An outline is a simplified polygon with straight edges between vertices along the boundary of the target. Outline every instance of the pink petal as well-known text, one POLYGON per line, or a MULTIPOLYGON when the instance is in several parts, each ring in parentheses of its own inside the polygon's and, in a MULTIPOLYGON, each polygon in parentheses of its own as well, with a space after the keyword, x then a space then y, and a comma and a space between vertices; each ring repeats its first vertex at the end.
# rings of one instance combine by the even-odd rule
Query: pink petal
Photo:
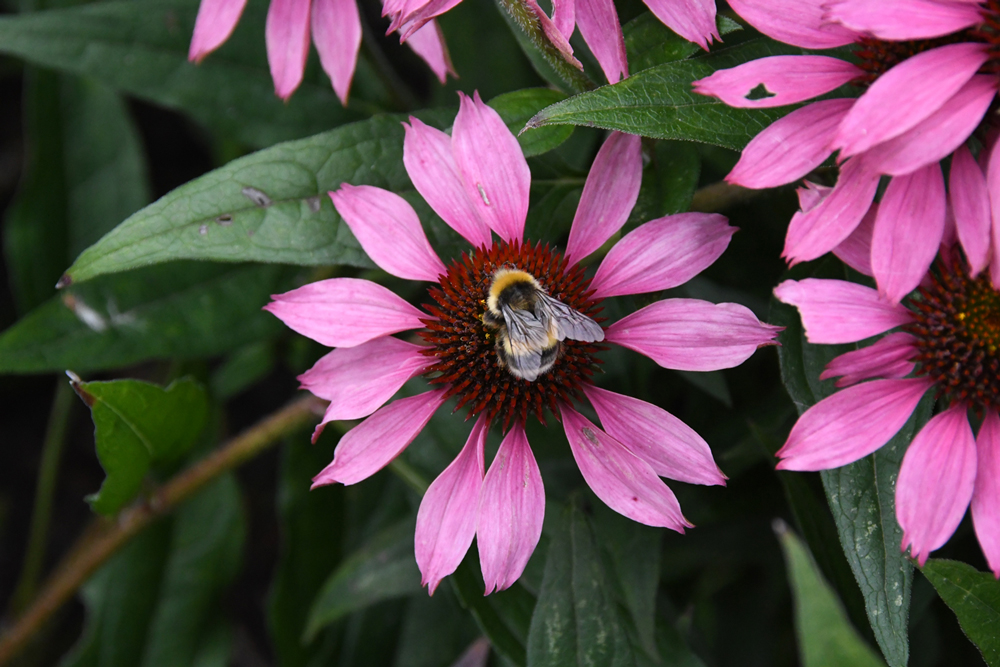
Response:
POLYGON ((678 370, 707 371, 734 367, 744 362, 762 345, 772 344, 781 328, 761 323, 748 308, 738 304, 728 303, 716 304, 694 299, 668 299, 656 302, 612 324, 606 331, 606 340, 646 355, 663 367, 678 370))
POLYGON ((453 67, 443 34, 436 20, 432 20, 411 34, 406 43, 430 68, 440 83, 444 86, 448 73, 457 78, 458 77, 453 67))
POLYGON ((357 419, 368 416, 384 404, 410 379, 423 372, 435 360, 421 352, 425 347, 412 344, 390 336, 384 336, 351 348, 337 348, 323 357, 309 370, 298 377, 304 389, 330 402, 323 420, 324 424, 331 421, 357 419))
POLYGON ((976 43, 959 43, 940 47, 912 56, 880 76, 856 102, 844 120, 831 147, 841 149, 841 156, 854 155, 899 135, 912 128, 935 112, 967 83, 988 58, 985 45, 976 43))
POLYGON ((884 40, 914 40, 938 37, 960 31, 983 22, 978 3, 964 2, 944 2, 937 0, 897 0, 874 2, 867 0, 835 0, 827 5, 829 19, 859 33, 865 33, 884 40))
POLYGON ((342 104, 346 106, 363 34, 356 0, 313 0, 312 11, 312 33, 323 69, 330 77, 334 90, 342 104))
POLYGON ((977 471, 974 492, 971 503, 972 517, 976 533, 990 568, 993 572, 995 577, 1000 578, 1000 420, 995 410, 988 410, 984 419, 976 441, 977 449, 977 471))
POLYGON ((833 48, 850 44, 859 37, 852 31, 837 24, 828 22, 824 18, 824 4, 829 0, 728 0, 729 7, 759 31, 779 41, 796 46, 813 49, 822 49, 833 48))
POLYGON ((573 49, 567 37, 545 13, 538 4, 536 0, 522 0, 523 4, 534 13, 544 34, 560 53, 566 61, 578 69, 582 70, 583 66, 573 55, 573 49))
POLYGON ((426 425, 433 414, 445 401, 446 389, 438 389, 415 396, 397 400, 381 408, 341 438, 336 448, 333 462, 313 478, 312 488, 334 483, 349 485, 362 481, 387 465, 403 451, 417 436, 426 425))
POLYGON ((717 29, 715 18, 716 14, 715 0, 643 0, 646 5, 659 20, 676 33, 688 41, 692 42, 707 50, 712 40, 722 41, 717 29))
POLYGON ((860 273, 872 278, 873 274, 871 264, 871 246, 874 224, 878 210, 878 204, 874 202, 853 232, 837 246, 833 249, 833 253, 846 264, 860 273))
POLYGON ((675 416, 650 403, 585 384, 582 389, 595 409, 606 432, 634 454, 648 463, 657 475, 684 482, 707 485, 725 485, 725 478, 714 461, 710 447, 696 432, 675 416))
POLYGON ((417 215, 408 202, 395 193, 373 186, 354 186, 344 182, 338 191, 329 193, 335 207, 365 251, 378 266, 394 276, 406 279, 436 282, 447 270, 427 240, 417 215))
POLYGON ((798 180, 820 165, 830 154, 829 144, 836 132, 839 124, 853 103, 853 99, 834 99, 815 102, 794 111, 773 123, 759 134, 744 148, 740 160, 726 178, 728 182, 750 188, 759 189, 774 187, 798 180))
POLYGON ((427 316, 381 285, 366 280, 350 278, 335 278, 311 283, 286 293, 272 296, 273 301, 263 308, 277 317, 291 329, 320 343, 332 347, 351 347, 382 336, 424 326, 420 319, 427 316))
POLYGON ((669 528, 681 533, 693 525, 684 518, 675 495, 656 474, 649 464, 564 403, 560 408, 563 423, 573 456, 587 484, 601 500, 616 512, 645 525, 669 528))
POLYGON ((773 56, 757 59, 729 69, 719 70, 705 78, 692 83, 695 92, 716 97, 729 106, 741 108, 758 108, 782 106, 808 100, 833 90, 858 77, 863 73, 857 66, 837 58, 809 55, 793 56, 773 56), (747 97, 762 85, 769 95, 755 99, 747 97))
POLYGON ((958 405, 934 416, 915 437, 904 455, 896 486, 896 515, 904 534, 901 547, 905 551, 909 545, 913 557, 923 566, 931 552, 946 543, 961 521, 972 498, 977 472, 976 443, 966 413, 966 405, 958 405))
POLYGON ((570 231, 565 256, 568 262, 578 262, 599 248, 624 225, 637 200, 641 183, 642 171, 641 138, 635 135, 612 132, 602 146, 590 169, 570 231))
POLYGON ((997 93, 997 83, 993 76, 977 75, 935 112, 907 132, 874 147, 865 153, 864 159, 869 168, 882 174, 905 175, 944 158, 965 142, 979 124, 997 93))
POLYGON ((879 207, 872 238, 872 267, 880 293, 896 304, 920 284, 938 251, 944 231, 946 202, 944 179, 939 165, 935 163, 908 175, 894 177, 886 189, 879 207))
POLYGON ((910 334, 898 332, 891 334, 864 348, 839 355, 827 364, 826 368, 820 375, 821 380, 842 376, 835 384, 839 387, 846 387, 868 379, 877 378, 899 379, 904 377, 914 370, 915 364, 911 359, 917 352, 915 340, 910 334))
POLYGON ((406 41, 415 33, 436 17, 445 13, 459 4, 462 0, 418 0, 414 2, 407 2, 403 8, 396 12, 387 12, 393 14, 393 19, 386 33, 399 32, 401 43, 406 41))
POLYGON ((976 276, 986 267, 990 259, 990 236, 992 223, 989 193, 984 175, 967 147, 963 146, 957 150, 952 158, 949 179, 949 194, 957 235, 971 267, 972 276, 976 276))
POLYGON ((309 48, 310 38, 310 0, 271 0, 267 16, 265 30, 265 36, 267 55, 276 95, 286 101, 301 83, 309 48))
POLYGON ((696 213, 682 213, 647 222, 631 232, 614 245, 600 265, 591 284, 596 296, 600 298, 657 291, 674 287, 686 282, 712 264, 725 251, 736 228, 729 225, 727 218, 718 214, 696 213))
POLYGON ((776 453, 782 460, 776 465, 779 470, 815 471, 836 468, 858 460, 880 448, 902 428, 925 392, 934 384, 925 378, 876 380, 852 386, 828 397, 815 404, 799 417, 783 447, 776 453))
POLYGON ((516 422, 504 439, 484 480, 479 500, 477 527, 477 540, 486 594, 508 588, 520 577, 540 538, 545 511, 545 498, 540 472, 527 440, 523 425, 516 422))
POLYGON ((552 22, 564 37, 567 41, 572 37, 576 22, 575 0, 553 0, 552 5, 552 22))
POLYGON ((496 112, 485 104, 476 93, 473 100, 460 92, 461 107, 454 124, 452 144, 456 161, 468 196, 481 217, 491 229, 507 241, 521 240, 528 208, 530 182, 531 178, 529 168, 518 143, 496 112))
POLYGON ((628 68, 624 37, 613 0, 578 0, 576 8, 576 21, 584 40, 596 58, 609 83, 613 84, 628 76, 628 68))
POLYGON ((833 189, 833 187, 818 184, 811 181, 805 180, 802 187, 796 188, 796 193, 801 211, 807 212, 820 204, 833 189))
POLYGON ((987 165, 985 169, 987 186, 990 198, 991 216, 993 221, 992 228, 992 236, 993 260, 990 264, 990 273, 992 282, 995 288, 1000 290, 1000 150, 996 149, 996 143, 990 151, 987 165))
POLYGON ((912 313, 900 305, 891 303, 881 298, 875 290, 862 285, 839 280, 809 278, 801 281, 785 280, 774 289, 774 294, 781 302, 798 307, 808 341, 814 344, 835 344, 856 342, 912 321, 912 313))
POLYGON ((446 133, 431 127, 411 116, 409 125, 403 124, 405 131, 403 161, 408 174, 416 189, 438 215, 452 228, 476 247, 491 245, 491 231, 480 217, 475 204, 468 196, 452 150, 452 139, 446 133))
POLYGON ((797 212, 789 224, 783 255, 791 264, 815 259, 832 250, 851 234, 868 211, 878 188, 879 175, 866 169, 863 160, 853 159, 842 165, 837 184, 817 205, 807 211, 797 212))
POLYGON ((232 33, 241 16, 246 4, 246 0, 202 0, 199 7, 188 55, 190 61, 198 63, 206 56, 224 43, 232 33))
POLYGON ((476 532, 477 507, 484 476, 484 446, 490 423, 480 414, 463 449, 447 468, 432 482, 421 501, 417 517, 415 535, 415 557, 422 576, 422 585, 428 586, 429 593, 433 594, 441 580, 455 571, 471 545, 476 532))

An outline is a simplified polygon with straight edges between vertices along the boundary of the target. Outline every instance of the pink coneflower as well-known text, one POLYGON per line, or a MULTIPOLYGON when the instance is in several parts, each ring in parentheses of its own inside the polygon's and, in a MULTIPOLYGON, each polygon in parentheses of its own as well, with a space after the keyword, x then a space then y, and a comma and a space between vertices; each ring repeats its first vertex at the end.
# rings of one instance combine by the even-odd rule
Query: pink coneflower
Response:
POLYGON ((896 485, 896 515, 904 532, 902 545, 922 566, 932 551, 942 546, 956 529, 971 502, 975 530, 992 571, 1000 579, 1000 317, 1000 295, 986 274, 973 278, 957 252, 946 248, 918 291, 901 304, 890 303, 869 287, 838 280, 811 279, 784 282, 774 290, 778 299, 799 309, 808 340, 817 344, 853 343, 894 329, 871 346, 840 355, 828 364, 820 379, 840 377, 836 385, 844 389, 824 399, 802 414, 779 453, 781 469, 813 471, 841 467, 873 452, 897 434, 926 392, 934 390, 942 409, 918 433, 905 454, 896 485), (968 416, 970 412, 982 423, 975 438, 968 416))
MULTIPOLYGON (((985 139, 984 116, 997 95, 1000 60, 1000 2, 929 0, 732 0, 731 7, 763 33, 797 47, 824 49, 852 44, 857 64, 825 55, 771 56, 718 72, 693 84, 699 93, 715 96, 731 106, 751 108, 789 105, 829 93, 848 83, 864 90, 858 98, 835 98, 811 103, 778 120, 751 141, 727 180, 750 188, 766 188, 793 182, 816 168, 835 151, 839 151, 840 174, 836 185, 791 221, 783 255, 792 263, 814 259, 833 249, 854 231, 874 200, 881 175, 891 176, 874 224, 871 264, 880 293, 897 303, 915 288, 927 271, 942 240, 946 224, 946 185, 940 161, 952 155, 951 198, 963 246, 970 255, 974 274, 986 266, 990 248, 987 187, 971 183, 976 165, 966 145, 970 138, 985 139), (963 208, 955 199, 979 198, 975 206, 963 208), (749 100, 749 94, 763 84, 768 94, 749 100), (977 190, 955 193, 956 178, 965 187, 977 190), (964 245, 975 236, 976 248, 964 245)), ((988 183, 999 179, 998 165, 990 165, 988 183)), ((994 284, 1000 284, 1000 270, 994 262, 994 284)), ((1000 202, 1000 188, 992 197, 1000 202)))
MULTIPOLYGON (((297 332, 336 348, 300 378, 304 387, 331 403, 315 435, 331 420, 368 418, 340 439, 333 462, 314 479, 314 485, 357 483, 384 467, 411 443, 436 411, 451 397, 477 421, 461 454, 429 487, 419 509, 415 540, 417 561, 430 592, 458 565, 476 536, 487 592, 507 588, 519 577, 540 536, 545 507, 542 481, 523 427, 527 417, 551 411, 562 423, 581 473, 594 492, 613 509, 641 523, 682 531, 689 525, 661 476, 692 483, 721 485, 724 481, 703 438, 660 407, 594 386, 590 381, 603 346, 571 335, 560 343, 553 367, 529 382, 501 365, 496 341, 501 332, 485 316, 497 271, 525 271, 552 297, 582 316, 599 319, 602 298, 657 291, 682 284, 712 263, 724 251, 734 230, 721 215, 688 213, 652 220, 626 235, 610 250, 591 279, 577 262, 596 251, 622 227, 637 198, 641 176, 640 138, 614 132, 599 151, 587 180, 564 252, 523 239, 531 175, 518 143, 497 114, 478 98, 463 97, 451 136, 411 117, 404 140, 404 164, 417 190, 444 221, 471 243, 469 252, 445 265, 432 249, 411 206, 398 195, 375 187, 344 185, 330 197, 372 261, 394 276, 432 283, 425 311, 419 310, 376 283, 350 278, 327 279, 277 296, 266 308, 297 332), (484 478, 484 440, 492 422, 509 430, 484 478), (426 376, 430 391, 386 404, 405 382, 418 375, 426 376), (572 404, 587 399, 594 408, 604 429, 579 414, 572 404), (401 340, 390 334, 416 329, 423 344, 401 340)), ((602 329, 604 341, 632 349, 669 368, 704 371, 736 366, 773 339, 779 328, 760 323, 745 306, 686 299, 662 299, 602 329)))
MULTIPOLYGON (((265 37, 269 65, 277 96, 287 101, 301 83, 309 49, 311 34, 315 41, 321 64, 342 104, 346 105, 362 39, 362 27, 356 0, 271 0, 267 16, 265 37)), ((201 0, 189 51, 189 61, 199 62, 225 42, 235 28, 246 4, 246 0, 201 0)), ((436 23, 429 23, 410 37, 408 44, 428 65, 442 84, 448 73, 454 74, 443 37, 436 23)))

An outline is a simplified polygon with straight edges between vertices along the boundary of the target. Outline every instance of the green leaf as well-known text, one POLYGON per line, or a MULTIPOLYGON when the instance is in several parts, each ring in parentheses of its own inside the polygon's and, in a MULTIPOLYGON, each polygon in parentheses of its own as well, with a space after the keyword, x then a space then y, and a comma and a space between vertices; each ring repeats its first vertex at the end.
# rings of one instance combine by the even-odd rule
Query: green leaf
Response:
POLYGON ((225 473, 178 508, 171 538, 171 551, 164 575, 159 603, 149 628, 142 667, 173 667, 193 664, 197 655, 208 662, 211 654, 220 654, 218 617, 221 595, 234 579, 239 569, 246 535, 246 523, 238 486, 233 473, 225 473))
POLYGON ((966 636, 975 644, 990 667, 1000 667, 1000 584, 991 573, 980 572, 966 563, 941 559, 931 559, 920 570, 933 585, 939 595, 955 614, 966 636))
POLYGON ((306 631, 306 640, 311 640, 321 628, 351 613, 380 601, 408 595, 421 590, 421 577, 414 558, 413 549, 414 520, 406 519, 382 531, 341 563, 325 582, 310 611, 306 631))
POLYGON ((205 424, 208 408, 207 397, 200 385, 189 379, 177 380, 165 389, 152 384, 136 380, 120 380, 105 382, 80 382, 75 378, 70 384, 91 410, 94 423, 97 454, 107 476, 98 493, 88 498, 94 510, 103 514, 112 514, 136 494, 151 463, 175 461, 191 447, 205 424))
POLYGON ((502 94, 490 100, 488 104, 501 115, 508 128, 517 138, 525 156, 530 157, 552 150, 568 139, 573 132, 573 128, 564 126, 522 131, 529 120, 544 107, 558 102, 566 98, 566 94, 547 88, 529 88, 502 94))
POLYGON ((205 263, 177 263, 106 277, 65 290, 0 334, 0 373, 35 373, 71 369, 81 372, 120 367, 151 359, 167 358, 188 359, 215 355, 282 332, 281 323, 260 308, 267 303, 269 295, 291 288, 294 273, 284 266, 217 265, 205 263))
POLYGON ((269 634, 279 664, 285 667, 305 667, 319 650, 321 642, 304 643, 303 638, 309 611, 324 581, 340 559, 344 533, 334 518, 343 515, 345 489, 339 486, 328 486, 310 490, 311 478, 333 459, 333 439, 320 439, 314 447, 304 435, 287 441, 282 449, 277 498, 281 535, 281 549, 276 573, 268 595, 267 614, 269 634))
POLYGON ((635 665, 635 659, 626 635, 625 622, 615 602, 605 573, 594 532, 587 518, 573 506, 563 517, 549 547, 540 593, 532 619, 527 642, 528 665, 562 667, 590 665, 605 665, 612 667, 635 665))
POLYGON ((518 582, 506 590, 493 593, 487 596, 483 594, 485 586, 479 574, 475 556, 468 555, 449 579, 461 603, 471 614, 498 654, 513 664, 522 667, 526 665, 526 646, 532 615, 536 602, 535 597, 518 582))
POLYGON ((449 587, 440 587, 433 596, 418 594, 409 599, 400 634, 394 667, 435 667, 453 664, 479 633, 472 619, 461 609, 449 587))
POLYGON ((795 605, 795 624, 802 667, 876 667, 883 664, 873 650, 862 640, 848 620, 836 595, 823 579, 805 546, 784 524, 779 522, 776 528, 784 552, 795 605))
MULTIPOLYGON (((864 597, 866 613, 876 639, 888 663, 894 667, 906 666, 909 657, 908 621, 912 580, 912 564, 900 551, 902 532, 895 518, 895 483, 903 455, 910 441, 928 419, 933 405, 933 396, 928 394, 896 436, 873 454, 846 466, 821 473, 828 502, 836 523, 843 551, 864 597)), ((773 299, 770 321, 786 327, 780 338, 781 346, 778 350, 782 379, 800 413, 835 390, 832 380, 818 381, 820 372, 834 356, 853 348, 849 346, 814 345, 807 343, 796 310, 773 299)), ((815 266, 794 268, 787 276, 799 279, 807 276, 844 278, 844 270, 834 259, 815 266)))
MULTIPOLYGON (((623 26, 624 35, 629 67, 633 74, 657 65, 687 58, 702 51, 699 46, 684 39, 669 29, 652 12, 645 12, 623 26)), ((716 20, 720 35, 724 36, 733 32, 742 30, 742 26, 725 16, 719 15, 716 20)))
POLYGON ((196 66, 186 60, 198 4, 197 0, 148 0, 141 2, 109 2, 0 18, 0 52, 43 66, 73 74, 91 76, 113 88, 166 107, 181 110, 207 126, 258 147, 313 134, 335 125, 358 118, 358 114, 342 108, 325 77, 308 75, 287 104, 275 96, 266 61, 263 40, 266 3, 249 3, 235 32, 225 45, 196 66))
POLYGON ((799 54, 802 50, 765 39, 757 39, 701 57, 663 64, 640 72, 616 84, 580 94, 546 108, 529 121, 528 128, 552 125, 585 125, 626 132, 655 138, 689 140, 740 150, 757 134, 775 120, 792 110, 789 106, 778 109, 737 109, 726 106, 717 99, 696 94, 691 87, 692 82, 710 75, 716 70, 729 68, 757 58, 778 55, 799 54))

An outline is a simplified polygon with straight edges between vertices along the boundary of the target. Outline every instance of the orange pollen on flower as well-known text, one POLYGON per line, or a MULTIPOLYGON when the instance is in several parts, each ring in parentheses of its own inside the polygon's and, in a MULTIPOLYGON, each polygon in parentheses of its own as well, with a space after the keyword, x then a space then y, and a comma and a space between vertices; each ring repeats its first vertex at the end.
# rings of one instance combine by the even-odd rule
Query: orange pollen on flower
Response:
POLYGON ((428 290, 433 303, 423 305, 436 319, 423 320, 428 330, 418 333, 430 346, 423 353, 436 358, 425 374, 430 383, 449 386, 446 395, 458 397, 456 410, 469 406, 468 420, 483 412, 489 419, 502 418, 505 430, 514 418, 524 422, 530 412, 543 422, 546 407, 558 416, 558 403, 582 399, 580 387, 590 379, 601 360, 594 355, 606 346, 564 339, 560 344, 558 356, 552 368, 531 382, 515 376, 500 364, 496 348, 497 331, 484 324, 483 318, 494 274, 500 267, 520 269, 532 275, 548 294, 601 323, 599 302, 589 289, 590 282, 579 265, 570 266, 563 256, 546 245, 500 241, 488 248, 484 246, 453 261, 437 287, 428 290))
POLYGON ((936 382, 939 395, 944 396, 951 402, 966 402, 981 412, 1000 409, 1000 294, 993 286, 986 271, 975 278, 969 276, 963 260, 954 253, 948 253, 936 262, 929 284, 918 289, 918 296, 911 299, 909 305, 914 314, 914 322, 906 326, 907 331, 917 337, 918 353, 914 359, 918 364, 917 374, 927 376, 936 382))

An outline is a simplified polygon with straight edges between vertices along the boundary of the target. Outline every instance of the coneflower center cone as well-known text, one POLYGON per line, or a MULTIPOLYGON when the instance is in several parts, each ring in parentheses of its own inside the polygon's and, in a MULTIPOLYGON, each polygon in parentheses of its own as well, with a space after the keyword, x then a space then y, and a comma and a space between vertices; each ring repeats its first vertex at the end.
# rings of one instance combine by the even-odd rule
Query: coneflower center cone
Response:
POLYGON ((546 408, 558 415, 558 403, 581 398, 580 386, 589 380, 600 361, 595 355, 604 346, 569 340, 562 341, 558 358, 552 368, 532 382, 514 376, 498 362, 495 332, 485 325, 482 318, 494 273, 500 268, 515 268, 531 274, 552 297, 599 322, 599 300, 592 297, 589 280, 579 265, 570 265, 561 254, 540 242, 536 244, 499 241, 488 248, 484 246, 453 261, 437 287, 428 290, 433 303, 423 305, 436 319, 423 320, 428 330, 419 333, 430 346, 423 352, 437 360, 425 373, 430 383, 448 385, 447 396, 458 396, 456 410, 468 406, 470 419, 484 412, 488 419, 501 418, 506 429, 514 417, 524 422, 530 412, 543 422, 546 408))
POLYGON ((966 402, 982 415, 987 410, 1000 410, 1000 295, 984 272, 975 278, 970 277, 963 261, 955 255, 940 258, 931 272, 929 284, 919 288, 917 297, 909 300, 915 321, 905 328, 918 339, 917 374, 927 376, 935 381, 939 394, 952 402, 966 402))

